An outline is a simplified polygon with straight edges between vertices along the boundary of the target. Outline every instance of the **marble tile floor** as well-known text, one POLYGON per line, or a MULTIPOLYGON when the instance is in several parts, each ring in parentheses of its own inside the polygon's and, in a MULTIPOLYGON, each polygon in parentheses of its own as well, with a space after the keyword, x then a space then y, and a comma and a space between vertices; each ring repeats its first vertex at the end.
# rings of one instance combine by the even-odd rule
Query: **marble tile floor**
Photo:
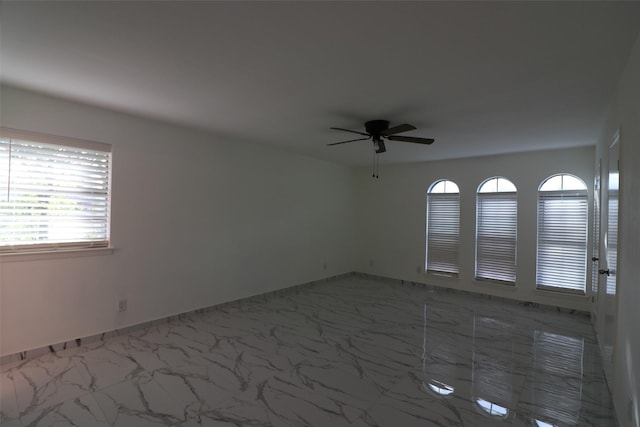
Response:
POLYGON ((49 426, 357 426, 403 427, 422 426, 537 426, 617 426, 589 317, 479 296, 352 276, 239 303, 87 345, 3 367, 0 379, 0 424, 4 427, 49 426))

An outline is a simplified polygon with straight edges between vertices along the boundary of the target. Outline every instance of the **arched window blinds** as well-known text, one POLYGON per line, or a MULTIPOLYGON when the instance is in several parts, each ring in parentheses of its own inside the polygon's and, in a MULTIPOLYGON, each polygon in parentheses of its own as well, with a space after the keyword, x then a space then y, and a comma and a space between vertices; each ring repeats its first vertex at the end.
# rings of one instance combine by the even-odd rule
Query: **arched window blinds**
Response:
POLYGON ((577 177, 566 174, 559 174, 548 178, 539 186, 538 197, 537 272, 536 278, 537 288, 550 289, 581 293, 585 293, 586 285, 588 222, 588 194, 586 184, 577 177))
POLYGON ((460 205, 459 188, 454 182, 447 180, 440 180, 431 185, 427 193, 427 222, 426 268, 428 272, 456 275, 459 273, 458 259, 459 247, 459 217, 460 205))
POLYGON ((516 273, 517 214, 517 190, 514 184, 506 178, 500 177, 493 177, 485 181, 479 186, 477 194, 476 231, 476 264, 475 275, 477 280, 487 280, 507 284, 515 285, 516 273))

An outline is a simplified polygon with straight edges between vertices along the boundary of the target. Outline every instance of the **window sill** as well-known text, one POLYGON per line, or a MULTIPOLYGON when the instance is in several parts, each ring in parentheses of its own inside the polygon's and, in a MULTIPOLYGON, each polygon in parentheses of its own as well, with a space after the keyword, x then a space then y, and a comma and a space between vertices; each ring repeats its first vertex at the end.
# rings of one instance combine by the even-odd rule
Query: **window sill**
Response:
POLYGON ((557 296, 576 297, 580 297, 585 298, 587 297, 586 292, 567 290, 562 289, 546 288, 537 287, 535 290, 535 293, 557 296))
POLYGON ((83 248, 63 250, 42 251, 32 252, 9 253, 0 255, 0 263, 35 261, 54 259, 74 258, 95 256, 110 255, 116 250, 112 247, 104 247, 102 248, 83 248))
POLYGON ((486 279, 474 278, 473 283, 475 285, 490 287, 498 287, 504 289, 510 289, 515 290, 516 286, 515 282, 500 281, 496 280, 486 279))
POLYGON ((458 280, 459 278, 459 273, 454 273, 440 272, 432 270, 428 270, 423 272, 424 275, 430 277, 439 279, 450 280, 458 280))

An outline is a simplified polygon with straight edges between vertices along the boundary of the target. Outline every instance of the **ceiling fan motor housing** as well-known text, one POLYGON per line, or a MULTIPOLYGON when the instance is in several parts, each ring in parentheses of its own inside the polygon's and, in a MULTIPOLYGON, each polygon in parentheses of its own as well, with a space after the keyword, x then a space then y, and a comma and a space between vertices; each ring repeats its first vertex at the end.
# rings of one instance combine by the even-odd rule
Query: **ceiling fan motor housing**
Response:
POLYGON ((379 136, 381 133, 389 128, 389 121, 385 120, 373 120, 365 122, 365 128, 367 133, 373 136, 379 136))

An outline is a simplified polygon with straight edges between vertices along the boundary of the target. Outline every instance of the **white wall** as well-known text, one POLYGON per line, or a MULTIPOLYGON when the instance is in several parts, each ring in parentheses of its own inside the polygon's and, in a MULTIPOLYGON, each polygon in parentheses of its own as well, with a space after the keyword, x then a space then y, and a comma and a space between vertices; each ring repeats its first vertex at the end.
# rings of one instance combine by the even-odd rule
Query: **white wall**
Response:
POLYGON ((617 327, 613 357, 613 378, 609 378, 620 426, 640 426, 640 334, 637 329, 640 324, 640 266, 638 262, 640 251, 640 36, 636 42, 618 85, 616 100, 613 112, 597 150, 597 158, 602 158, 602 163, 607 164, 607 147, 615 130, 620 130, 620 193, 617 301, 617 327))
POLYGON ((109 143, 113 144, 113 188, 111 240, 116 250, 112 255, 20 262, 0 263, 1 343, 0 354, 4 355, 97 333, 239 298, 351 271, 350 200, 350 170, 346 167, 250 144, 228 141, 200 132, 49 97, 11 87, 1 87, 2 126, 109 143), (117 314, 116 310, 118 298, 128 298, 128 312, 117 314))
POLYGON ((556 305, 589 311, 589 296, 564 295, 535 289, 536 235, 536 207, 538 186, 545 178, 557 173, 570 173, 582 178, 589 188, 591 201, 593 180, 594 146, 575 149, 533 152, 516 154, 389 166, 382 166, 379 179, 373 179, 369 168, 359 168, 355 175, 357 193, 355 218, 359 248, 357 252, 355 270, 396 278, 523 300, 556 305), (517 282, 515 287, 475 282, 475 214, 476 190, 481 182, 493 176, 505 176, 518 187, 518 229, 517 282), (426 197, 426 189, 438 179, 450 179, 459 185, 461 193, 461 219, 460 278, 448 278, 424 274, 426 197))

